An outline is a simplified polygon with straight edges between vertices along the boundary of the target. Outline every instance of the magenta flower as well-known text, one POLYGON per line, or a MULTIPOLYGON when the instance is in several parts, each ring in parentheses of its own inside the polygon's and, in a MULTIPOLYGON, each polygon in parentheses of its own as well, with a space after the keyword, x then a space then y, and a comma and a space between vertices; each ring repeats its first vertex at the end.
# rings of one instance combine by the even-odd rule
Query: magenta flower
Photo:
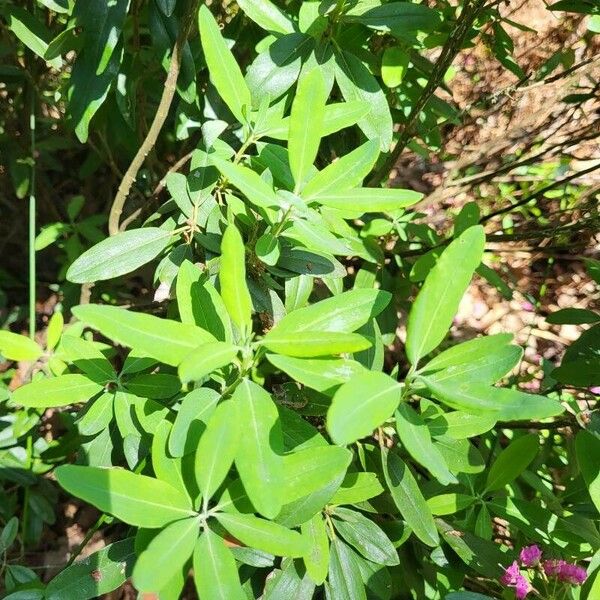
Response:
POLYGON ((582 585, 587 578, 587 573, 585 569, 574 564, 566 563, 563 562, 558 571, 557 575, 559 580, 574 585, 582 585))
POLYGON ((531 589, 529 582, 524 576, 520 575, 515 586, 515 595, 518 600, 523 600, 531 589))
POLYGON ((500 583, 508 587, 514 588, 516 597, 519 600, 524 599, 530 590, 530 585, 528 581, 520 572, 518 562, 514 561, 510 566, 506 568, 504 573, 500 579, 500 583))
POLYGON ((512 586, 516 585, 516 580, 521 576, 518 563, 515 560, 510 566, 506 568, 504 573, 500 579, 500 583, 506 586, 512 586))
POLYGON ((540 561, 542 556, 542 552, 537 545, 533 545, 522 548, 520 554, 520 561, 523 567, 534 567, 538 565, 540 561))
POLYGON ((551 559, 543 562, 543 567, 545 574, 549 577, 557 577, 563 565, 566 564, 564 560, 555 559, 551 559))

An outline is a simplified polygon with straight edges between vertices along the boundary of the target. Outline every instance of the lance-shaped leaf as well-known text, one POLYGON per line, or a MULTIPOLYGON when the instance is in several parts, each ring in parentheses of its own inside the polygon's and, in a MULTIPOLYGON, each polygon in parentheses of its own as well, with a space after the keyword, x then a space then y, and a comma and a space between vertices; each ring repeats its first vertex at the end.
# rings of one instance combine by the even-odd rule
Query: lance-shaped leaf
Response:
POLYGON ((531 434, 521 437, 514 441, 498 455, 488 472, 488 476, 486 481, 485 492, 494 491, 500 489, 512 481, 522 473, 537 455, 539 448, 539 439, 537 435, 531 434))
POLYGON ((128 391, 142 398, 155 399, 165 399, 170 398, 180 391, 181 385, 178 377, 165 373, 154 373, 150 374, 142 374, 136 375, 127 381, 125 386, 128 391))
POLYGON ((450 407, 470 413, 479 414, 492 413, 497 421, 542 419, 558 415, 564 412, 564 408, 558 400, 539 395, 531 394, 512 389, 492 387, 488 385, 468 380, 453 379, 441 382, 437 382, 423 377, 420 378, 436 397, 450 407))
POLYGON ((341 447, 319 445, 285 455, 283 463, 284 467, 284 495, 286 503, 291 502, 325 487, 332 481, 344 474, 352 458, 351 452, 341 447))
POLYGON ((36 342, 25 336, 7 331, 0 331, 0 353, 5 359, 17 361, 28 361, 35 360, 41 356, 42 350, 36 342))
POLYGON ((365 373, 365 368, 357 361, 341 358, 335 359, 319 358, 313 359, 290 357, 272 354, 268 354, 267 359, 275 366, 291 376, 294 380, 319 392, 326 392, 336 388, 361 373, 365 373))
POLYGON ((198 381, 209 375, 217 369, 229 364, 238 353, 239 348, 226 342, 212 342, 200 346, 186 357, 179 366, 178 372, 182 382, 198 381))
MULTIPOLYGON (((357 101, 332 103, 325 106, 322 128, 322 137, 330 135, 345 128, 352 126, 369 112, 370 106, 364 102, 359 100, 357 101)), ((287 140, 289 136, 290 117, 284 117, 265 134, 276 139, 287 140)))
POLYGON ((371 342, 359 334, 332 332, 306 331, 293 333, 279 332, 275 329, 268 333, 259 344, 278 354, 299 357, 312 357, 357 352, 371 347, 371 342))
POLYGON ((171 522, 195 515, 185 494, 165 482, 118 468, 104 468, 69 465, 62 465, 56 469, 57 480, 65 490, 104 511, 115 516, 126 523, 140 527, 159 528, 171 522))
POLYGON ((37 380, 31 383, 18 388, 12 393, 14 402, 23 406, 37 408, 58 407, 85 402, 97 394, 103 389, 101 385, 81 374, 66 374, 53 378, 37 380))
POLYGON ((419 539, 429 546, 437 546, 439 542, 439 537, 432 514, 424 498, 417 482, 407 466, 396 453, 382 449, 382 465, 385 479, 394 501, 405 521, 419 539))
POLYGON ((213 335, 218 341, 231 341, 231 325, 222 299, 213 284, 209 281, 207 276, 188 260, 184 260, 177 274, 176 287, 177 301, 180 317, 183 323, 195 324, 213 335))
POLYGON ((578 464, 592 501, 600 512, 600 441, 596 435, 587 431, 583 430, 577 434, 575 441, 575 448, 578 464))
POLYGON ((318 203, 333 208, 341 209, 345 212, 350 211, 359 215, 372 212, 386 212, 408 207, 422 200, 423 194, 412 190, 391 188, 356 188, 345 190, 332 190, 318 194, 312 199, 318 203))
POLYGON ((61 342, 61 349, 65 355, 65 359, 98 383, 104 383, 116 379, 116 373, 111 364, 98 348, 96 345, 89 341, 81 339, 71 335, 65 335, 61 342))
POLYGON ((112 2, 92 2, 76 3, 72 14, 84 35, 84 43, 72 68, 68 92, 68 118, 73 123, 77 137, 82 143, 87 140, 90 121, 105 100, 112 84, 118 73, 123 54, 123 44, 120 37, 130 0, 116 0, 112 2))
POLYGON ((330 408, 327 414, 327 428, 334 442, 341 445, 349 444, 370 434, 388 418, 392 415, 400 400, 401 394, 401 388, 399 383, 384 373, 367 371, 356 376, 339 388, 335 394, 330 408))
POLYGON ((314 69, 300 79, 292 105, 289 127, 289 139, 288 146, 290 167, 295 183, 295 193, 299 191, 304 180, 312 168, 317 154, 322 134, 326 97, 327 93, 322 75, 318 69, 314 69))
POLYGON ((432 441, 430 433, 424 420, 409 404, 404 403, 399 405, 396 414, 396 428, 400 439, 403 445, 412 457, 420 464, 429 470, 434 477, 443 485, 458 483, 457 478, 450 472, 442 455, 432 441))
POLYGON ((110 279, 129 273, 151 261, 155 258, 167 247, 171 240, 172 233, 156 227, 149 227, 121 232, 100 242, 82 254, 72 263, 67 272, 66 278, 73 283, 84 283, 110 279))
POLYGON ((200 599, 229 600, 245 600, 247 597, 242 589, 234 556, 226 546, 223 540, 209 529, 205 528, 194 549, 193 559, 194 573, 194 582, 200 599))
POLYGON ((387 306, 392 296, 385 291, 370 289, 354 289, 294 311, 283 317, 272 331, 279 334, 286 333, 297 333, 307 331, 337 332, 348 333, 355 331, 381 312, 387 306))
POLYGON ((383 488, 376 474, 369 472, 349 472, 344 479, 341 485, 331 500, 331 504, 355 504, 377 496, 383 492, 383 488))
POLYGON ((236 538, 248 546, 279 556, 301 557, 306 551, 306 539, 299 533, 282 526, 277 523, 245 514, 236 514, 218 513, 216 517, 223 527, 236 538))
POLYGON ((196 388, 187 394, 182 401, 177 414, 169 440, 169 452, 176 457, 181 457, 196 450, 197 444, 201 434, 205 430, 208 420, 214 411, 221 395, 211 388, 196 388))
POLYGON ((438 346, 447 334, 461 299, 468 286, 474 272, 481 261, 485 243, 484 227, 476 226, 468 229, 456 239, 446 248, 429 274, 411 309, 408 321, 406 347, 407 356, 412 365, 416 366, 420 359, 438 346))
POLYGON ((376 6, 365 11, 359 8, 349 12, 343 19, 352 22, 359 22, 371 28, 401 36, 421 31, 426 32, 433 31, 440 23, 440 17, 438 13, 424 5, 400 2, 391 2, 384 5, 376 6))
POLYGON ((393 129, 393 121, 387 99, 377 80, 359 58, 349 52, 344 51, 336 53, 335 78, 343 97, 347 102, 356 101, 362 101, 370 105, 370 110, 363 118, 358 121, 358 125, 368 139, 373 140, 379 140, 379 148, 384 152, 388 152, 392 143, 393 129))
POLYGON ((133 582, 137 590, 141 592, 154 592, 162 590, 169 582, 183 567, 192 554, 200 531, 200 521, 198 517, 183 519, 170 524, 161 531, 140 554, 135 564, 133 572, 133 582), (162 566, 157 568, 158 563, 162 566))
POLYGON ((120 344, 130 347, 139 352, 169 365, 176 366, 193 350, 203 343, 215 342, 214 337, 209 333, 201 328, 171 320, 159 318, 152 315, 130 311, 115 306, 95 305, 90 305, 75 306, 72 311, 75 316, 89 326, 97 330, 105 336, 120 344))
POLYGON ((325 194, 342 190, 347 190, 360 184, 372 169, 379 154, 378 140, 370 140, 327 166, 308 181, 302 190, 301 197, 307 201, 318 201, 319 196, 325 194))
POLYGON ((236 467, 247 495, 258 512, 268 518, 274 518, 280 511, 283 501, 283 441, 277 408, 268 393, 258 385, 244 378, 231 398, 237 403, 238 418, 244 425, 244 433, 241 437, 238 452, 235 459, 236 467))
POLYGON ((383 564, 391 566, 399 564, 398 554, 389 538, 377 524, 357 511, 340 507, 336 507, 333 512, 333 516, 338 517, 334 522, 335 528, 347 542, 351 545, 362 555, 369 560, 378 564, 383 564))
POLYGON ((339 537, 332 541, 330 548, 330 556, 328 580, 328 586, 326 583, 327 597, 331 600, 345 600, 351 598, 354 600, 366 600, 367 598, 358 563, 357 557, 354 553, 339 537))
POLYGON ((220 28, 206 5, 202 5, 198 13, 200 38, 206 62, 212 82, 222 98, 238 121, 242 123, 246 121, 245 115, 249 113, 251 106, 251 96, 238 64, 228 47, 221 33, 220 28))
POLYGON ((219 170, 227 179, 232 184, 244 194, 250 203, 254 204, 256 207, 268 210, 276 210, 280 202, 271 186, 270 186, 254 171, 242 165, 215 157, 211 160, 219 170))
POLYGON ((321 585, 327 576, 329 561, 329 540, 324 519, 320 511, 308 521, 301 526, 301 531, 304 537, 307 539, 308 551, 303 558, 306 568, 311 578, 317 585, 321 585))
POLYGON ((280 33, 285 34, 294 32, 293 22, 276 6, 269 0, 239 0, 238 4, 247 16, 264 29, 272 33, 280 33))
POLYGON ((498 334, 496 335, 479 337, 457 345, 442 352, 426 364, 420 371, 433 380, 439 382, 453 378, 471 379, 483 383, 493 384, 506 375, 518 362, 522 354, 522 350, 519 346, 511 345, 512 334, 498 334))
POLYGON ((134 548, 134 538, 131 537, 111 544, 63 569, 60 573, 49 582, 43 596, 48 600, 92 600, 109 593, 121 586, 131 574, 136 555, 134 548))
POLYGON ((204 499, 208 501, 224 480, 232 465, 238 450, 242 424, 238 417, 236 403, 232 400, 227 400, 218 405, 208 422, 206 429, 202 435, 196 452, 195 463, 195 473, 197 482, 204 499))
POLYGON ((238 230, 234 224, 230 224, 224 233, 221 246, 221 258, 219 278, 221 293, 224 303, 231 318, 243 336, 248 335, 252 327, 252 303, 246 280, 245 249, 243 240, 238 230))

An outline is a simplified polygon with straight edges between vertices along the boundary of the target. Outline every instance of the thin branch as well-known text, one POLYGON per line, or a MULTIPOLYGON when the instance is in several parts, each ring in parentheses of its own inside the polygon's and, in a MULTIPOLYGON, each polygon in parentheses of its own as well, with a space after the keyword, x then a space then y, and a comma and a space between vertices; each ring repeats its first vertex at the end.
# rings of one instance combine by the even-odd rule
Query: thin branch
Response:
POLYGON ((156 113, 147 135, 121 181, 110 211, 108 226, 110 235, 116 235, 119 231, 119 224, 121 215, 130 190, 145 159, 154 146, 168 115, 170 107, 176 91, 176 87, 181 65, 183 47, 187 39, 193 22, 193 18, 197 11, 199 0, 192 0, 188 11, 183 20, 181 28, 173 48, 168 74, 166 79, 163 93, 156 113))
POLYGON ((442 82, 445 74, 463 45, 465 39, 478 15, 484 7, 486 0, 474 0, 472 5, 465 7, 456 27, 454 35, 450 36, 443 48, 424 89, 416 102, 413 106, 398 140, 392 151, 381 166, 377 170, 370 179, 368 186, 378 186, 384 178, 388 176, 390 171, 409 142, 413 131, 413 127, 421 112, 442 82))

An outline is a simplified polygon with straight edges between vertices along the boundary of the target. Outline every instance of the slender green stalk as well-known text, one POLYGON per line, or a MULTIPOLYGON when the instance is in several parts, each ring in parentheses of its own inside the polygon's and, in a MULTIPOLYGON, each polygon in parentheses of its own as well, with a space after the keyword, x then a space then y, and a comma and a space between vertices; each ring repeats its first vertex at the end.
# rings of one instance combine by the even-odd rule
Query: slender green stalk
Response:
POLYGON ((31 170, 29 192, 29 212, 28 243, 29 303, 29 337, 34 340, 36 328, 36 260, 35 247, 36 225, 36 199, 35 195, 36 177, 35 151, 36 141, 36 102, 35 91, 32 86, 30 102, 30 113, 29 117, 30 125, 30 142, 31 170))

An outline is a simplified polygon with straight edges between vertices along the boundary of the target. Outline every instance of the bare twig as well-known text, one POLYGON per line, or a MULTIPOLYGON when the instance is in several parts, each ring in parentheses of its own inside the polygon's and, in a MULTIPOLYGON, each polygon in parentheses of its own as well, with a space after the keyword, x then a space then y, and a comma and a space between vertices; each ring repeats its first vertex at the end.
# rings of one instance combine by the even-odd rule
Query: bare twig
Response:
POLYGON ((168 115, 170 107, 176 91, 176 85, 180 70, 182 57, 182 50, 190 31, 193 22, 193 18, 197 11, 199 0, 192 0, 188 12, 183 20, 178 36, 173 48, 168 74, 166 79, 163 93, 156 113, 147 135, 122 179, 110 210, 108 227, 110 235, 115 235, 120 231, 119 224, 121 215, 130 190, 145 159, 154 146, 168 115))

